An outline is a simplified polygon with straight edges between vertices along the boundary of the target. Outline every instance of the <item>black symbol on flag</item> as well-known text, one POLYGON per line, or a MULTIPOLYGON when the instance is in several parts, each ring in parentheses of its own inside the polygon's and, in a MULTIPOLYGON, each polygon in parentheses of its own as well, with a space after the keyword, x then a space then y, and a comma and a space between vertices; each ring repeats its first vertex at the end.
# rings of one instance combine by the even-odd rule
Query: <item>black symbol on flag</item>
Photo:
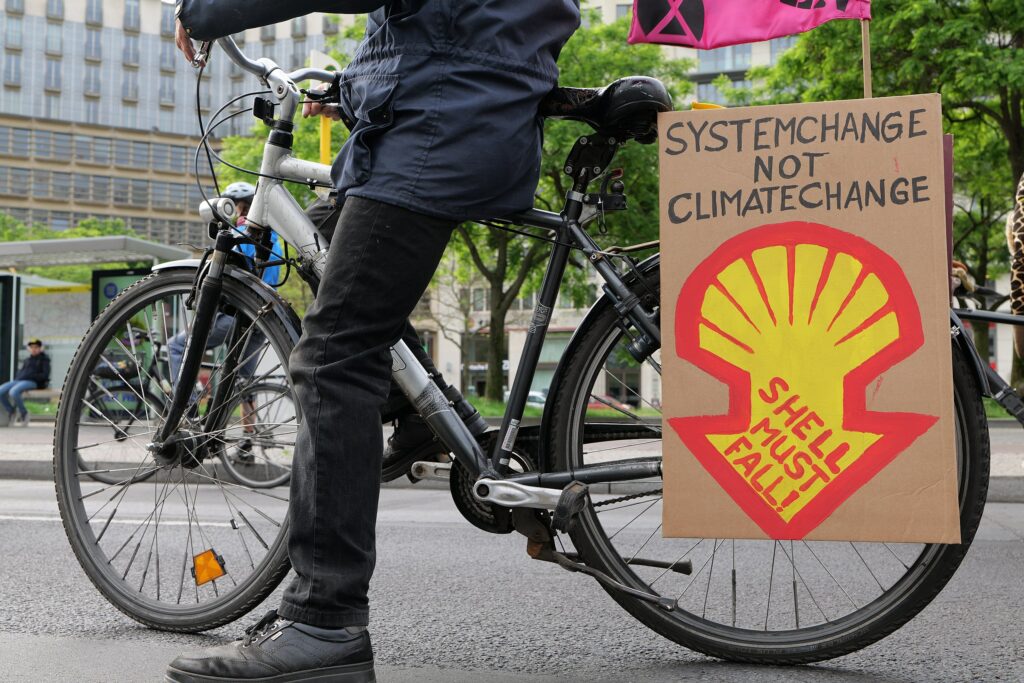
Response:
POLYGON ((696 40, 700 40, 704 31, 705 10, 703 0, 684 0, 680 3, 673 3, 668 0, 649 0, 645 2, 637 3, 637 19, 644 34, 650 34, 655 27, 667 17, 671 17, 669 21, 662 29, 660 33, 668 35, 683 35, 692 34, 696 40))
MULTIPOLYGON (((826 7, 826 0, 778 0, 783 4, 795 7, 799 9, 817 9, 826 7)), ((850 0, 836 0, 836 8, 840 11, 845 11, 850 0)))

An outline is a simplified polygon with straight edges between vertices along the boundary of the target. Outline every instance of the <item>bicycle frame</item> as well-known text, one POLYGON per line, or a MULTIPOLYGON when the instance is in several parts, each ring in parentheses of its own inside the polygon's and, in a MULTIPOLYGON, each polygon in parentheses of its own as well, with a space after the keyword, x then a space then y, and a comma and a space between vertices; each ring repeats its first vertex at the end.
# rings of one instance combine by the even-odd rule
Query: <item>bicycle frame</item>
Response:
MULTIPOLYGON (((590 143, 582 137, 569 157, 583 160, 561 214, 535 209, 497 221, 533 227, 553 233, 554 244, 528 331, 520 366, 514 381, 493 452, 488 457, 406 344, 400 340, 392 349, 393 378, 428 423, 477 482, 473 493, 482 501, 513 507, 555 508, 562 488, 575 479, 586 484, 645 478, 662 474, 660 462, 640 461, 601 464, 568 472, 509 474, 510 462, 529 391, 572 247, 581 250, 603 278, 605 294, 612 297, 624 318, 642 334, 649 354, 660 347, 660 333, 653 312, 644 310, 618 270, 585 231, 586 225, 597 218, 599 211, 586 203, 587 185, 604 171, 618 147, 614 140, 599 143, 597 135, 590 143)), ((249 60, 229 37, 217 41, 230 59, 266 83, 280 105, 280 116, 273 122, 263 156, 258 187, 246 219, 251 229, 272 229, 299 251, 300 259, 319 280, 324 276, 327 254, 326 241, 283 185, 283 179, 310 185, 331 186, 330 166, 294 158, 291 148, 294 116, 300 101, 296 83, 307 79, 331 81, 335 73, 305 68, 287 75, 269 59, 249 60)), ((229 231, 222 229, 203 280, 191 336, 186 347, 181 370, 165 426, 154 443, 157 448, 173 435, 171 426, 181 417, 202 353, 220 294, 221 277, 229 254, 236 240, 229 231)))

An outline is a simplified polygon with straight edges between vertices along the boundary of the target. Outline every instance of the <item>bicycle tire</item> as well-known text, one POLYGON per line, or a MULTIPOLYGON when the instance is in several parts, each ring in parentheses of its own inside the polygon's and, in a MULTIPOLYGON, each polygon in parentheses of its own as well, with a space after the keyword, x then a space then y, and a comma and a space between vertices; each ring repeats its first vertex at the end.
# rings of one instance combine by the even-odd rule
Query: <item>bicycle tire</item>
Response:
MULTIPOLYGON (((800 628, 799 607, 795 607, 797 629, 768 633, 769 614, 765 610, 765 632, 736 628, 736 595, 734 587, 732 625, 710 622, 703 615, 676 609, 671 612, 612 590, 607 591, 628 613, 658 633, 683 646, 720 659, 750 663, 792 665, 829 659, 861 649, 895 631, 929 604, 953 575, 970 546, 981 519, 987 490, 990 452, 987 427, 980 389, 968 359, 953 345, 953 362, 956 427, 959 453, 961 545, 925 545, 904 575, 872 601, 860 606, 848 615, 830 623, 823 610, 824 624, 800 628)), ((582 422, 586 408, 595 377, 613 345, 611 340, 624 334, 618 315, 611 305, 597 306, 578 333, 578 341, 567 350, 565 379, 551 390, 554 423, 549 444, 556 468, 565 469, 583 464, 582 422)), ((625 560, 606 533, 592 500, 569 535, 583 562, 631 587, 645 591, 654 591, 625 560)), ((705 612, 715 572, 713 560, 704 595, 705 612)), ((658 290, 658 270, 647 274, 648 288, 658 290)), ((798 595, 797 559, 793 560, 793 594, 798 595)), ((708 550, 713 559, 721 547, 715 538, 708 550)), ((777 549, 773 544, 772 554, 773 570, 777 549)), ((771 587, 766 604, 771 609, 771 587)))
MULTIPOLYGON (((54 474, 59 512, 72 550, 90 580, 111 604, 131 618, 150 627, 174 632, 197 632, 217 627, 238 619, 263 601, 280 584, 290 567, 287 555, 287 499, 276 503, 278 518, 265 521, 245 507, 248 517, 243 516, 240 496, 249 494, 204 465, 187 468, 180 464, 161 468, 149 483, 124 479, 118 484, 123 492, 111 512, 93 510, 106 495, 94 495, 88 476, 78 473, 78 451, 84 447, 78 439, 78 411, 97 357, 115 336, 118 328, 165 295, 183 303, 190 292, 195 274, 193 269, 178 269, 152 274, 122 291, 94 321, 77 350, 66 377, 55 429, 54 474), (163 494, 145 519, 114 519, 120 506, 129 507, 122 517, 133 513, 128 491, 140 492, 139 499, 146 500, 151 487, 153 499, 163 494), (161 544, 181 536, 186 525, 190 544, 195 526, 196 546, 178 546, 172 568, 161 573, 161 544), (204 549, 225 571, 220 577, 200 584, 195 549, 204 549), (223 494, 224 517, 219 521, 199 520, 200 498, 215 500, 220 508, 219 494, 223 494), (127 531, 134 527, 122 549, 143 529, 136 546, 123 553, 113 550, 127 531), (195 604, 182 600, 190 555, 194 580, 188 582, 190 601, 194 587, 195 604), (237 545, 244 545, 252 571, 243 575, 245 560, 237 545), (180 498, 186 511, 176 520, 171 513, 180 498), (172 586, 180 570, 181 577, 175 603, 172 586), (265 552, 259 556, 260 545, 244 539, 258 536, 265 552), (219 540, 199 546, 205 534, 219 540), (218 546, 229 535, 234 546, 218 546), (161 594, 161 585, 171 584, 172 591, 161 594), (153 526, 152 541, 147 539, 146 530, 153 526), (155 568, 150 559, 156 546, 155 568), (147 560, 143 539, 149 544, 147 560)), ((284 371, 297 330, 290 330, 256 293, 232 278, 224 278, 222 305, 263 332, 284 371)), ((141 459, 136 471, 147 461, 141 459)))
MULTIPOLYGON (((257 400, 257 405, 272 410, 274 414, 268 415, 273 423, 271 427, 283 427, 278 434, 272 433, 268 430, 260 430, 257 422, 257 434, 253 439, 252 448, 259 452, 250 457, 251 463, 239 463, 231 451, 234 443, 225 443, 219 454, 222 463, 229 474, 240 484, 256 488, 275 488, 287 484, 290 480, 290 465, 285 465, 270 461, 270 456, 263 453, 268 447, 294 448, 294 441, 288 441, 287 436, 294 438, 296 403, 293 398, 284 405, 286 398, 293 395, 288 385, 276 383, 264 382, 253 385, 246 390, 252 395, 271 394, 280 397, 257 400), (262 471, 266 475, 262 478, 256 477, 262 471), (276 422, 285 419, 284 423, 276 422)), ((225 411, 225 415, 232 415, 236 409, 241 410, 243 397, 239 396, 225 411)), ((234 434, 228 438, 246 439, 245 434, 234 434)), ((287 452, 278 457, 283 460, 291 456, 287 452)))

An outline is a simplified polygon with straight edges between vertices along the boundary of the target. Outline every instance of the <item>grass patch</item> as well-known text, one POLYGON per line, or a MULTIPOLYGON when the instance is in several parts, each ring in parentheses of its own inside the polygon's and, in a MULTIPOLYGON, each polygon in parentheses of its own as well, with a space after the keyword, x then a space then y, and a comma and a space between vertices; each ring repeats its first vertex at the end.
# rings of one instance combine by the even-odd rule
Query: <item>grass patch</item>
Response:
MULTIPOLYGON (((467 399, 480 413, 483 417, 500 418, 505 414, 506 404, 501 401, 496 401, 480 397, 467 397, 467 399)), ((524 417, 541 417, 543 413, 543 408, 533 405, 526 405, 524 412, 524 417)))
POLYGON ((989 418, 1002 418, 1013 419, 1013 417, 994 399, 987 397, 983 397, 983 402, 986 416, 989 418))

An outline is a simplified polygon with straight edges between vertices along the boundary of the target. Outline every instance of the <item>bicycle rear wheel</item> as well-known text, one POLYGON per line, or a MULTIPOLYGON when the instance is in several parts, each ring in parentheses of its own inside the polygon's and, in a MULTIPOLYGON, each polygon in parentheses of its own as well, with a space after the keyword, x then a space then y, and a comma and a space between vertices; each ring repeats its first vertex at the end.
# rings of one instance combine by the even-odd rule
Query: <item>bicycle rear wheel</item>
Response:
MULTIPOLYGON (((195 270, 171 270, 149 276, 123 291, 97 318, 81 343, 66 378, 56 424, 54 470, 58 503, 66 534, 85 573, 112 604, 135 620, 155 628, 191 632, 217 627, 242 616, 269 595, 289 569, 286 552, 288 495, 287 489, 266 490, 237 484, 216 458, 227 425, 208 428, 201 425, 216 387, 231 381, 228 404, 265 378, 285 375, 295 333, 256 293, 232 278, 225 278, 220 313, 233 316, 241 331, 242 346, 258 331, 268 340, 252 353, 255 370, 250 379, 226 376, 220 363, 206 366, 190 406, 176 428, 180 446, 175 452, 152 453, 146 448, 162 424, 162 406, 170 403, 169 388, 142 370, 146 390, 161 393, 159 402, 135 392, 144 409, 123 440, 112 434, 110 424, 96 424, 91 416, 99 407, 88 405, 98 383, 95 370, 103 358, 116 352, 133 358, 137 368, 148 369, 155 350, 182 332, 188 335, 194 313, 186 307, 195 270), (132 328, 147 331, 144 340, 130 333, 132 328), (99 484, 91 479, 98 475, 116 482, 99 484), (89 463, 102 462, 101 472, 89 463)), ((128 388, 140 385, 115 376, 128 388)))
MULTIPOLYGON (((684 646, 722 659, 771 664, 799 664, 827 659, 855 651, 891 633, 912 618, 936 596, 958 567, 974 536, 982 514, 988 482, 989 441, 979 387, 966 359, 954 349, 955 414, 962 538, 961 545, 661 538, 662 484, 660 479, 626 483, 608 493, 594 493, 570 538, 583 561, 634 588, 679 600, 672 612, 612 591, 611 596, 633 616, 659 633, 684 646), (692 564, 692 574, 675 571, 686 560, 692 564)), ((579 332, 579 341, 568 353, 565 380, 551 390, 555 424, 549 445, 559 470, 620 459, 661 457, 660 371, 659 355, 639 365, 625 349, 630 340, 612 306, 604 306, 579 332), (648 430, 650 438, 638 438, 637 427, 648 430)), ((648 273, 648 286, 635 290, 653 306, 657 306, 658 272, 648 273)))
POLYGON ((219 455, 224 466, 238 484, 256 488, 273 488, 287 485, 290 480, 298 420, 297 404, 289 386, 279 381, 260 382, 247 388, 245 393, 238 396, 225 412, 226 418, 219 455))

